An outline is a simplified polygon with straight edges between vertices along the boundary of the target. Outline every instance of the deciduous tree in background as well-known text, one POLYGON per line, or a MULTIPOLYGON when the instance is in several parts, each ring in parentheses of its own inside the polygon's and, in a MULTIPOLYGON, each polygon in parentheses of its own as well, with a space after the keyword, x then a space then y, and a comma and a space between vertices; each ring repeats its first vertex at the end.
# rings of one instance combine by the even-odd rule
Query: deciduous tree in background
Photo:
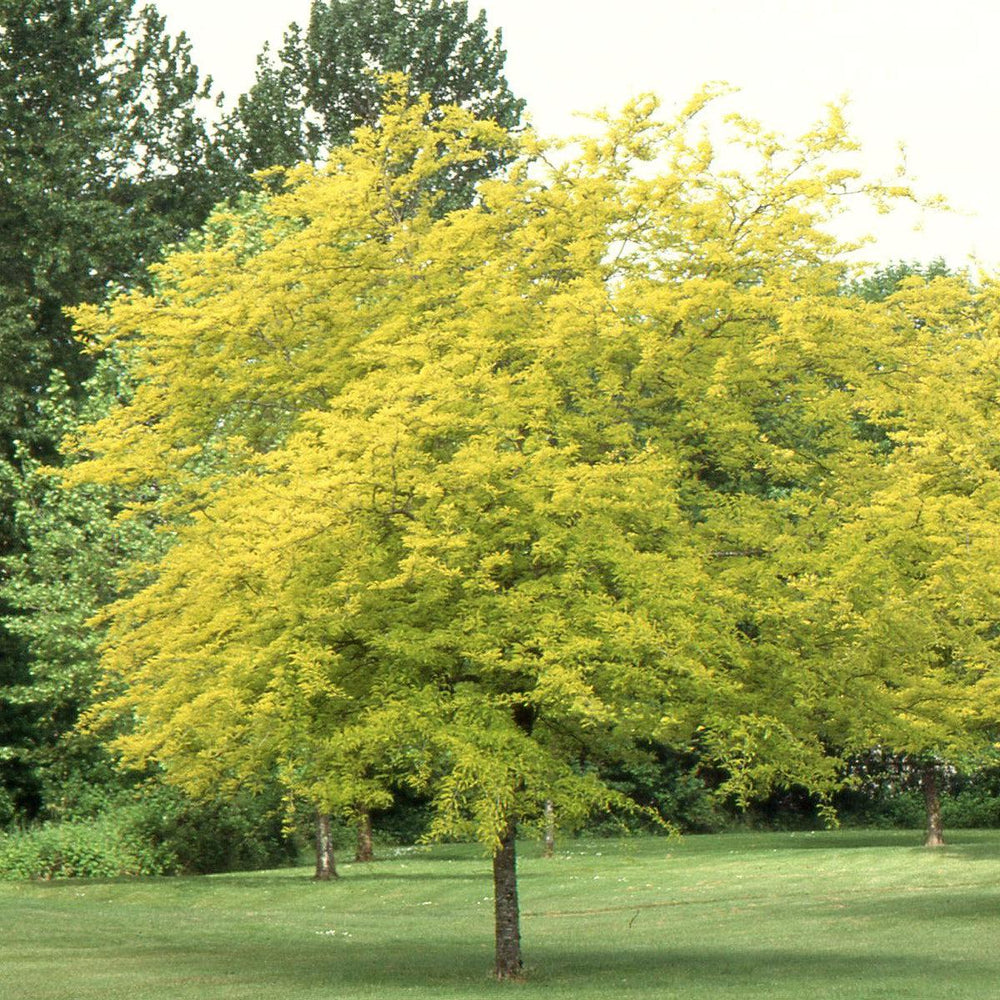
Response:
MULTIPOLYGON (((525 103, 513 95, 504 76, 505 53, 499 31, 488 33, 485 10, 472 19, 465 0, 313 0, 306 30, 291 24, 276 62, 267 48, 259 57, 256 81, 226 120, 222 133, 229 157, 246 173, 276 165, 322 162, 331 149, 349 142, 355 128, 376 124, 384 102, 380 73, 404 73, 409 79, 413 94, 429 93, 432 117, 442 105, 458 105, 509 130, 517 126, 525 103)), ((445 177, 436 180, 448 190, 441 211, 463 205, 469 202, 476 181, 496 171, 504 160, 498 151, 484 151, 483 157, 450 166, 445 177)))
POLYGON ((188 42, 165 35, 163 22, 150 7, 136 14, 132 0, 5 0, 0 6, 0 157, 4 193, 0 236, 3 267, 0 282, 0 343, 4 366, 0 383, 0 429, 3 451, 9 456, 14 439, 28 441, 35 432, 33 402, 54 367, 64 372, 71 387, 77 388, 87 367, 62 310, 67 306, 103 298, 110 284, 137 286, 144 281, 146 266, 157 258, 161 248, 202 223, 220 194, 213 176, 215 151, 197 105, 209 92, 190 61, 188 42))
MULTIPOLYGON (((0 337, 0 461, 7 463, 0 495, 0 556, 16 558, 28 543, 15 524, 15 494, 35 488, 17 486, 23 460, 54 457, 55 443, 41 397, 54 371, 60 372, 71 397, 78 397, 91 365, 73 336, 64 307, 102 299, 112 285, 143 286, 147 266, 159 256, 160 249, 201 224, 221 193, 218 153, 198 107, 209 91, 191 62, 187 39, 169 37, 153 7, 138 12, 132 0, 1 0, 0 5, 0 337)), ((1 782, 10 789, 20 814, 30 816, 39 805, 37 779, 20 750, 49 725, 16 699, 0 699, 1 782)), ((31 685, 30 655, 22 640, 5 629, 0 632, 0 687, 31 685)), ((102 585, 92 580, 83 590, 102 585)))
MULTIPOLYGON (((93 736, 73 731, 80 712, 92 702, 100 675, 98 649, 101 634, 88 623, 97 610, 120 593, 118 574, 135 561, 150 557, 162 549, 154 529, 140 518, 121 521, 114 517, 127 500, 108 487, 84 485, 68 491, 61 488, 59 471, 40 462, 26 447, 15 455, 15 463, 0 465, 6 494, 13 499, 13 525, 24 550, 3 559, 3 597, 13 612, 6 626, 31 652, 31 672, 23 683, 4 688, 3 700, 23 711, 33 724, 21 734, 5 731, 9 766, 16 763, 37 785, 49 817, 87 813, 115 794, 117 784, 110 758, 93 736)), ((58 372, 38 402, 38 431, 54 441, 104 413, 117 393, 128 392, 122 381, 123 368, 108 356, 84 385, 86 402, 77 401, 58 372)))

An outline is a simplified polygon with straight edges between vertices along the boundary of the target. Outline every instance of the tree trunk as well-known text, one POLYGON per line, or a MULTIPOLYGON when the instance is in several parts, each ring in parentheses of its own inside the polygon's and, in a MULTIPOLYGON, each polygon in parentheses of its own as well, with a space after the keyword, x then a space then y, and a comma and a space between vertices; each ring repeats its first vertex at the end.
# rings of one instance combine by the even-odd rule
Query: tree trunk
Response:
POLYGON ((925 847, 939 847, 944 845, 937 768, 933 765, 929 765, 924 768, 921 781, 926 811, 926 826, 925 847))
POLYGON ((355 862, 369 862, 373 860, 372 823, 370 810, 364 809, 358 811, 357 843, 355 857, 355 862))
POLYGON ((516 821, 510 817, 500 845, 493 855, 493 870, 495 905, 495 975, 498 980, 520 979, 522 970, 520 950, 519 911, 516 866, 516 821))
POLYGON ((315 879, 324 881, 338 877, 335 864, 331 830, 331 816, 326 813, 318 812, 316 819, 316 860, 315 879))
POLYGON ((554 855, 555 839, 555 816, 554 805, 551 800, 546 800, 544 809, 545 821, 544 848, 543 854, 545 858, 552 858, 554 855))

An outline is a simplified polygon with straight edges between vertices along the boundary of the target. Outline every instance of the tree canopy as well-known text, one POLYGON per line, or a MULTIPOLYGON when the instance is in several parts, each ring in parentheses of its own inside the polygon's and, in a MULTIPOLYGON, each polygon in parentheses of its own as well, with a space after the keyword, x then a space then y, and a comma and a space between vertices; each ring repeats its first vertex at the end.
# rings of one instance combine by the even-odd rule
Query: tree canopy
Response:
MULTIPOLYGON (((197 792, 278 768, 289 792, 327 808, 363 808, 403 781, 433 790, 436 834, 472 832, 493 852, 498 902, 497 975, 518 974, 513 839, 517 824, 539 823, 549 799, 568 822, 618 798, 596 778, 594 762, 627 754, 643 738, 699 748, 725 768, 737 796, 795 781, 827 792, 835 784, 835 750, 862 739, 849 706, 899 688, 898 677, 843 651, 870 647, 876 600, 860 586, 895 580, 884 568, 842 579, 851 554, 878 542, 864 527, 864 497, 912 476, 895 476, 939 429, 924 376, 899 379, 914 351, 904 289, 888 299, 845 293, 847 249, 822 228, 853 187, 883 201, 909 192, 866 183, 841 159, 852 150, 838 110, 793 144, 736 117, 733 136, 755 159, 743 174, 719 167, 712 143, 689 127, 708 94, 665 122, 652 99, 638 99, 554 166, 532 135, 519 138, 459 107, 432 108, 394 77, 385 113, 317 169, 304 164, 285 173, 285 191, 215 215, 202 234, 155 269, 155 286, 76 312, 82 331, 100 348, 114 347, 131 359, 135 395, 80 433, 69 479, 127 487, 134 512, 155 512, 174 543, 106 613, 105 671, 119 692, 104 711, 134 713, 137 727, 116 742, 128 761, 158 760, 174 780, 197 792), (505 176, 481 182, 474 203, 442 216, 441 172, 517 152, 505 176)), ((952 692, 990 640, 978 611, 942 680, 952 692)), ((923 317, 951 317, 952 281, 920 283, 923 317)), ((935 365, 944 373, 973 328, 950 324, 946 350, 922 328, 935 365)), ((863 734, 889 732, 884 713, 863 734)))

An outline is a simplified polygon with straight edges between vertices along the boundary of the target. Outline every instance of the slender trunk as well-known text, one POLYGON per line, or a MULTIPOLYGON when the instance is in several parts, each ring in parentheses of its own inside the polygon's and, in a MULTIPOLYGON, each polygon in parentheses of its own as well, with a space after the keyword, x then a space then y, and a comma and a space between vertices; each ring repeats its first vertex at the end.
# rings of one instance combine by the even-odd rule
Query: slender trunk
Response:
POLYGON ((516 822, 512 816, 508 822, 499 847, 493 855, 493 870, 495 905, 495 975, 498 980, 520 979, 522 968, 520 950, 519 909, 517 887, 515 834, 516 822))
POLYGON ((550 858, 554 857, 555 837, 555 814, 554 805, 551 800, 546 800, 544 809, 545 821, 544 848, 544 857, 550 858))
POLYGON ((366 809, 361 809, 358 814, 357 843, 355 857, 355 862, 369 862, 373 860, 372 824, 371 813, 366 809))
POLYGON ((925 847, 939 847, 944 845, 937 768, 933 765, 929 765, 924 768, 921 781, 926 811, 926 826, 925 847))
POLYGON ((331 816, 326 813, 318 812, 316 819, 316 860, 315 879, 320 880, 329 880, 338 877, 335 864, 331 830, 331 816))

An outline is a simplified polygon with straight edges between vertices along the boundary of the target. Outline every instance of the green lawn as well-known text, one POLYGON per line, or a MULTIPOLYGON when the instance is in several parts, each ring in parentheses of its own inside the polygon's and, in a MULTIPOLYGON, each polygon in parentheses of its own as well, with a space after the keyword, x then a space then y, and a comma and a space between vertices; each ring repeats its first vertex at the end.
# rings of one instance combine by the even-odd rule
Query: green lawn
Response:
POLYGON ((5 1000, 236 1000, 319 1000, 515 997, 584 1000, 620 996, 679 1000, 976 998, 1000 996, 1000 832, 962 832, 943 851, 924 851, 915 833, 764 834, 614 841, 565 841, 554 860, 543 860, 536 844, 523 845, 520 870, 527 983, 501 986, 489 981, 492 941, 489 864, 475 848, 452 846, 403 850, 372 865, 344 865, 339 883, 315 884, 305 869, 239 875, 123 882, 0 883, 0 999, 5 1000))

